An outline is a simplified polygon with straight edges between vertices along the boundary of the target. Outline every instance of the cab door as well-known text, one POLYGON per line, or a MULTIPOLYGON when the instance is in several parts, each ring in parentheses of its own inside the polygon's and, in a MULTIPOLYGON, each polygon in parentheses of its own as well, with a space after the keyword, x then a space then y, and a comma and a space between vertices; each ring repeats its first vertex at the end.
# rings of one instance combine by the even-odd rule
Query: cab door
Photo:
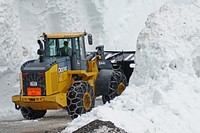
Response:
POLYGON ((80 37, 78 37, 73 39, 74 45, 73 50, 72 65, 74 70, 87 70, 87 66, 86 55, 84 41, 84 36, 80 37))
POLYGON ((80 59, 81 63, 81 70, 87 70, 87 66, 86 53, 85 44, 84 40, 84 36, 83 36, 79 38, 78 43, 79 41, 80 51, 80 58, 81 60, 80 59))

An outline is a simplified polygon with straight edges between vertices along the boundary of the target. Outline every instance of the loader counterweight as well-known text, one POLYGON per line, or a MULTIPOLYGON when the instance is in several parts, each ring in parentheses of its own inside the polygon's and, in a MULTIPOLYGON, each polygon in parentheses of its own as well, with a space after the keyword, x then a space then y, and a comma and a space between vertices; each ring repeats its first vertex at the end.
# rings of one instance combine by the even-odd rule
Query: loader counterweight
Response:
POLYGON ((63 108, 67 106, 66 97, 66 93, 60 93, 50 96, 22 96, 18 95, 12 96, 12 101, 16 104, 22 107, 25 106, 30 107, 35 110, 48 110, 59 109, 63 108))

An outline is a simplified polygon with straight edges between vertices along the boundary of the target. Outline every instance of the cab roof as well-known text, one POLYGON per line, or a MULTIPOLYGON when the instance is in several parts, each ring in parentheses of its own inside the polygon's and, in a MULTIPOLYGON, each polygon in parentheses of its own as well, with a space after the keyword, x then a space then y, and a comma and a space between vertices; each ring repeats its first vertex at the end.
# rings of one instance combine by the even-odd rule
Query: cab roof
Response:
POLYGON ((78 37, 82 36, 86 34, 86 32, 61 32, 57 33, 49 34, 43 33, 43 35, 46 34, 47 36, 47 38, 71 38, 78 37))

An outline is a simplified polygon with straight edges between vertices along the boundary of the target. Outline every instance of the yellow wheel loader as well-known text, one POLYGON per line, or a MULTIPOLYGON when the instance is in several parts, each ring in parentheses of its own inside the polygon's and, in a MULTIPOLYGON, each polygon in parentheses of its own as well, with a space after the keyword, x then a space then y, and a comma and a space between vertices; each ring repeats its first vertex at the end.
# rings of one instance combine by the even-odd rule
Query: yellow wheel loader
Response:
POLYGON ((48 110, 67 109, 70 116, 73 119, 80 115, 89 111, 95 106, 95 97, 101 96, 104 103, 111 100, 122 93, 128 84, 128 81, 134 68, 134 58, 134 51, 121 52, 117 51, 104 51, 104 46, 97 46, 95 52, 90 52, 86 53, 85 46, 85 38, 88 37, 88 44, 92 46, 92 35, 85 32, 72 32, 68 33, 61 33, 49 34, 43 33, 42 40, 38 40, 39 48, 37 52, 40 58, 38 59, 26 61, 21 67, 20 80, 20 94, 18 95, 12 96, 12 100, 15 104, 15 108, 21 111, 24 118, 29 119, 34 119, 43 117, 48 110))

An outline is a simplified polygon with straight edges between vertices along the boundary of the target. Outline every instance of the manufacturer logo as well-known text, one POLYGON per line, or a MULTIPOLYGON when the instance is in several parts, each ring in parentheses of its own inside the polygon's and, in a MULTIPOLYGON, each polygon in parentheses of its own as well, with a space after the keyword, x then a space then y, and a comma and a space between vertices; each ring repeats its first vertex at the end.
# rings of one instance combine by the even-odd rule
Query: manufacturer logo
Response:
POLYGON ((67 66, 59 68, 58 69, 59 74, 60 73, 66 71, 67 71, 67 66))
POLYGON ((99 65, 105 65, 105 61, 99 61, 99 65))
POLYGON ((80 66, 80 60, 77 60, 77 65, 80 66))
POLYGON ((30 84, 30 86, 37 86, 37 82, 33 81, 31 81, 30 84))

